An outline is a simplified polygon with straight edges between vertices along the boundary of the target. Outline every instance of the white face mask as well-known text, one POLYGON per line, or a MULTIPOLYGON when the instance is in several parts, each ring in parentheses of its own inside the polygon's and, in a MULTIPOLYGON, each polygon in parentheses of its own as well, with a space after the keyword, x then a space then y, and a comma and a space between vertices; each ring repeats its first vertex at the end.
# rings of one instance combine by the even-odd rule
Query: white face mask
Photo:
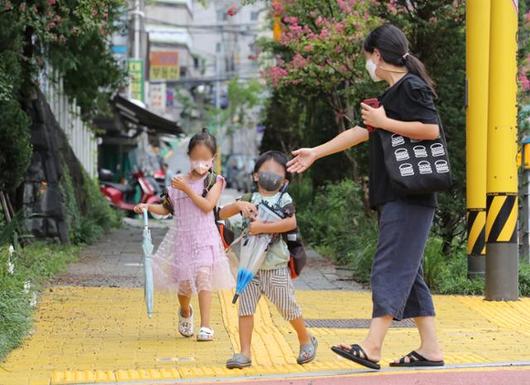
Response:
POLYGON ((213 163, 213 159, 209 161, 190 161, 191 167, 192 170, 196 171, 199 175, 203 175, 204 174, 212 167, 213 163))
POLYGON ((365 67, 369 74, 372 80, 375 82, 381 81, 382 79, 377 76, 376 71, 377 66, 373 61, 371 58, 367 60, 366 63, 365 67))

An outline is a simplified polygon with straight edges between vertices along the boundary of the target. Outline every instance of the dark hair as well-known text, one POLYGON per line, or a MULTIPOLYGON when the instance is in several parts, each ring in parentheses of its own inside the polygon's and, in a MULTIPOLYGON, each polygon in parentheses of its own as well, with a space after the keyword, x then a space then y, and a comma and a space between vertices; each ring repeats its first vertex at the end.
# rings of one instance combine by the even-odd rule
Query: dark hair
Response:
POLYGON ((188 147, 188 156, 191 152, 197 145, 202 144, 206 146, 212 153, 214 156, 217 152, 217 145, 216 138, 207 131, 209 129, 203 128, 201 132, 194 135, 190 140, 188 147))
POLYGON ((373 53, 374 49, 378 49, 384 61, 390 64, 398 66, 406 66, 407 70, 423 79, 436 97, 436 94, 433 81, 429 75, 423 63, 409 52, 409 42, 403 32, 397 27, 388 23, 380 26, 373 30, 366 38, 363 45, 364 50, 369 53, 373 53))
POLYGON ((284 168, 285 172, 285 178, 290 181, 290 175, 287 170, 288 156, 282 152, 278 151, 271 150, 264 153, 259 156, 256 161, 254 168, 253 173, 257 173, 264 163, 270 160, 273 160, 279 164, 284 168))

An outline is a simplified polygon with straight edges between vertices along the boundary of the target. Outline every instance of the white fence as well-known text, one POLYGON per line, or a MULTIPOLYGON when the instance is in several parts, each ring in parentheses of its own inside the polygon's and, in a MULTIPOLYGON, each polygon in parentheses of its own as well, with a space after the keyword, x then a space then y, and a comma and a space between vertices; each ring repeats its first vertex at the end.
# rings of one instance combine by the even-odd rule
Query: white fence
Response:
POLYGON ((49 71, 41 73, 40 79, 41 89, 45 96, 57 121, 68 139, 70 146, 87 173, 94 179, 97 175, 97 166, 98 152, 97 139, 88 124, 81 119, 81 111, 75 100, 70 99, 64 92, 62 77, 54 81, 58 77, 53 77, 49 71))

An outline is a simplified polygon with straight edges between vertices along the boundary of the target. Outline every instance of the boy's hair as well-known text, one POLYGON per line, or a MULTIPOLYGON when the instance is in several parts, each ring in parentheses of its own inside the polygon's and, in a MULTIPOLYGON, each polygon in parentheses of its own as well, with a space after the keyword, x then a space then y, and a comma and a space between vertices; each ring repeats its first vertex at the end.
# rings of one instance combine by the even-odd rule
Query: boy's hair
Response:
POLYGON ((207 128, 203 128, 201 132, 194 135, 190 140, 188 147, 188 156, 191 152, 197 145, 202 144, 206 146, 212 153, 215 156, 217 152, 217 144, 215 136, 210 134, 207 128))
POLYGON ((290 174, 287 170, 288 156, 280 151, 271 150, 264 153, 259 156, 256 161, 254 168, 253 173, 257 173, 264 163, 270 160, 273 160, 279 164, 284 168, 285 174, 285 178, 290 181, 290 174))

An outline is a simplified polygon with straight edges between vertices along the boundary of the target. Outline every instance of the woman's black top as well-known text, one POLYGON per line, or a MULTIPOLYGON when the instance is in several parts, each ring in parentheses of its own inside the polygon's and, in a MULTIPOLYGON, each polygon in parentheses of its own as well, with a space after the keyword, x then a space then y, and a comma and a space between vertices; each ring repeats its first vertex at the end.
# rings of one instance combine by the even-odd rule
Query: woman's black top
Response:
MULTIPOLYGON (((379 98, 380 103, 384 106, 387 117, 401 121, 417 121, 428 124, 439 124, 437 112, 433 100, 433 94, 427 85, 419 76, 408 73, 397 82, 386 90, 379 98)), ((417 195, 407 195, 394 190, 385 166, 384 157, 380 136, 374 131, 369 136, 369 154, 370 158, 369 179, 369 192, 370 206, 375 209, 389 201, 402 200, 415 204, 432 207, 436 207, 436 195, 433 193, 417 195)))

